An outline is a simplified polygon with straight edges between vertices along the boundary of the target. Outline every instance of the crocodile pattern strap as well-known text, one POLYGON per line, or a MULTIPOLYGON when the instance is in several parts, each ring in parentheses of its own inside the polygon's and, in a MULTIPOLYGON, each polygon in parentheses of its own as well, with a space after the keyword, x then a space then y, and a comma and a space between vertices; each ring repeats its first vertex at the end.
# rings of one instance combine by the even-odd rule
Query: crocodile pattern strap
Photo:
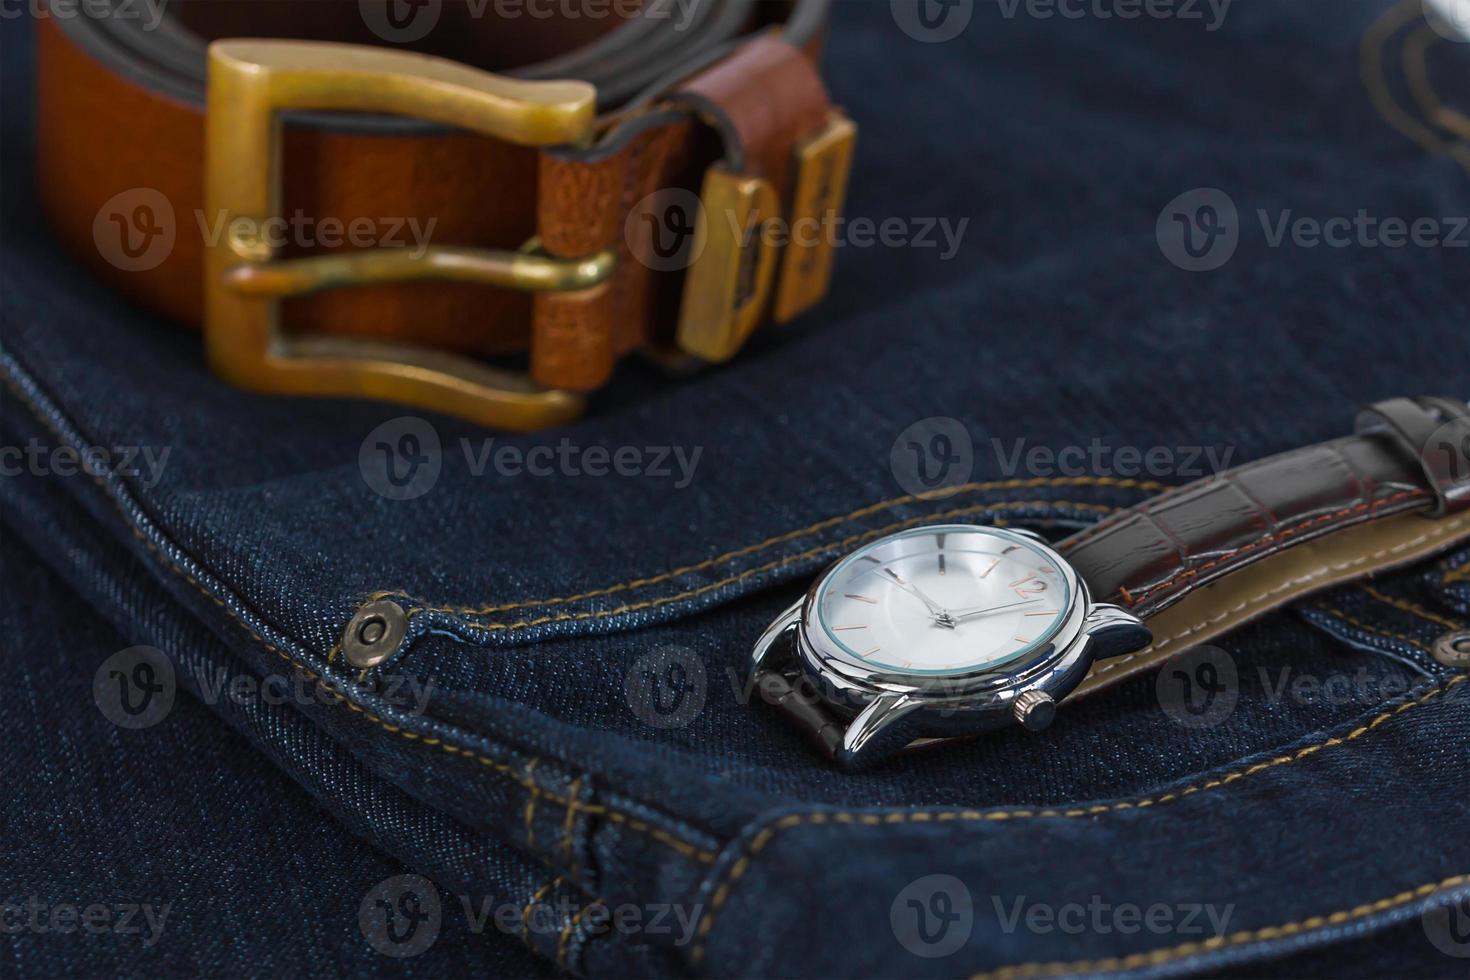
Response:
POLYGON ((1163 610, 1199 587, 1305 542, 1366 522, 1413 510, 1441 516, 1470 507, 1470 472, 1461 443, 1470 432, 1470 406, 1446 398, 1395 399, 1370 406, 1360 415, 1357 435, 1277 455, 1168 491, 1060 542, 1057 547, 1090 586, 1094 600, 1117 602, 1144 619, 1163 610))

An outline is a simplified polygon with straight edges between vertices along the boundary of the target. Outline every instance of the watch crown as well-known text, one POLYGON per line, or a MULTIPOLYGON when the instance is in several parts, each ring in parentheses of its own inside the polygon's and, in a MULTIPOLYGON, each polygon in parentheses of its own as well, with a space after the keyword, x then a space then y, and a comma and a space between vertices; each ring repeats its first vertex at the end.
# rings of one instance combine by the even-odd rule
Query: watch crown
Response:
POLYGON ((1038 690, 1030 690, 1019 695, 1012 704, 1016 719, 1022 726, 1031 731, 1040 731, 1048 727, 1054 719, 1056 711, 1056 702, 1050 695, 1038 690))

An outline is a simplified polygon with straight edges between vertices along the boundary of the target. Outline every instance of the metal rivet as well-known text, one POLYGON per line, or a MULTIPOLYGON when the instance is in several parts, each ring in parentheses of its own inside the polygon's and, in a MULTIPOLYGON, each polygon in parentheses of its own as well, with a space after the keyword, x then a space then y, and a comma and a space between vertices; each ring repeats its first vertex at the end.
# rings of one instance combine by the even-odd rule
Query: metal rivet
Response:
POLYGON ((1461 668, 1470 667, 1470 630, 1447 633, 1441 636, 1434 642, 1433 655, 1437 661, 1447 666, 1461 668))
POLYGON ((365 669, 377 666, 394 654, 406 635, 407 617, 402 607, 391 600, 376 600, 361 607, 346 627, 341 644, 342 652, 349 663, 356 667, 365 669))

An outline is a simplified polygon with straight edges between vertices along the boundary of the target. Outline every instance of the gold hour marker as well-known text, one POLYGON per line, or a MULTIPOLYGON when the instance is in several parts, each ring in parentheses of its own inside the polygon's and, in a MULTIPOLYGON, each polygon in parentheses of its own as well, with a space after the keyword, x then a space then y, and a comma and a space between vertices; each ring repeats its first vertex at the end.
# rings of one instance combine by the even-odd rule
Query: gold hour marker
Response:
POLYGON ((872 604, 877 604, 877 600, 863 595, 853 594, 844 594, 844 597, 847 598, 872 604))
POLYGON ((836 626, 832 628, 838 631, 863 629, 867 628, 867 624, 861 624, 857 625, 836 626))
POLYGON ((1014 642, 1026 643, 1030 642, 1029 638, 1024 637, 1019 635, 1017 635, 1013 637, 1014 642))
POLYGON ((877 653, 881 650, 881 646, 879 646, 871 649, 862 653, 858 656, 867 657, 871 656, 877 653))
POLYGON ((1014 588, 1036 577, 1034 573, 1026 576, 1014 582, 1010 583, 1008 587, 1014 588))
POLYGON ((944 554, 940 553, 938 556, 938 570, 940 575, 946 575, 946 559, 944 554))
POLYGON ((986 578, 998 565, 1001 559, 997 558, 992 561, 992 562, 978 577, 982 579, 986 578))
POLYGON ((1044 610, 1042 611, 1029 611, 1024 613, 1025 616, 1054 616, 1058 614, 1058 610, 1044 610))

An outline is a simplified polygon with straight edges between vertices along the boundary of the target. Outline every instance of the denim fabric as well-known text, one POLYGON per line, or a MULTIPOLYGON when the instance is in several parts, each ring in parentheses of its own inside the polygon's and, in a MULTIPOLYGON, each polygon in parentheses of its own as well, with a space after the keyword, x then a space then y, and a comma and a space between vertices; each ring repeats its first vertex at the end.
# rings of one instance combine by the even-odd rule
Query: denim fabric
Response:
MULTIPOLYGON (((691 478, 475 470, 486 433, 456 419, 426 418, 439 443, 433 487, 408 501, 379 493, 370 434, 406 413, 384 404, 273 399, 225 387, 204 369, 197 338, 124 305, 51 241, 32 197, 24 31, 8 31, 5 63, 3 444, 169 450, 162 474, 19 472, 0 480, 7 534, 19 536, 120 638, 164 651, 185 699, 202 700, 352 833, 448 893, 505 901, 524 916, 486 944, 518 940, 563 970, 593 975, 948 976, 1062 973, 1193 974, 1464 974, 1464 939, 1444 910, 1470 892, 1465 766, 1470 760, 1470 683, 1429 656, 1436 638, 1470 624, 1470 550, 1335 592, 1235 632, 1213 653, 1236 670, 1232 709, 1209 726, 1180 723, 1161 675, 1134 679, 1073 707, 1043 736, 1009 731, 904 757, 856 777, 825 766, 777 716, 747 698, 736 674, 755 636, 828 561, 884 530, 930 519, 1007 520, 1060 536, 1191 475, 1054 474, 1033 461, 1010 467, 1010 447, 1207 447, 1241 461, 1346 433, 1359 403, 1406 393, 1470 394, 1470 270, 1456 248, 1272 244, 1271 226, 1298 217, 1450 218, 1470 211, 1465 158, 1410 133, 1363 80, 1364 39, 1392 48, 1386 71, 1402 97, 1401 36, 1375 41, 1382 0, 1236 3, 1216 30, 1188 19, 1007 16, 1008 4, 974 3, 968 29, 944 44, 912 40, 886 4, 836 4, 826 75, 863 128, 848 215, 970 221, 952 260, 925 248, 844 247, 830 300, 795 328, 769 333, 731 366, 677 383, 630 364, 584 420, 551 433, 495 437, 495 447, 677 447, 697 462, 691 478), (970 482, 945 498, 915 498, 896 442, 911 424, 951 417, 973 443, 970 482), (389 596, 414 611, 403 651, 360 681, 336 650, 343 627, 366 598, 389 596), (1203 227, 1202 188, 1223 190, 1238 210, 1239 247, 1219 268, 1191 273, 1167 236, 1171 198, 1203 227), (254 680, 303 677, 336 693, 277 705, 212 695, 220 671, 254 680), (1104 906, 1081 930, 1043 920, 1104 906), (1123 921, 1158 906, 1157 923, 1123 921)), ((1441 91, 1462 93, 1470 46, 1438 43, 1430 67, 1441 91)), ((129 740, 190 780, 227 778, 174 745, 129 740)), ((301 882, 333 906, 355 907, 364 875, 301 882)), ((264 882, 193 899, 252 909, 269 900, 264 882)), ((40 937, 24 937, 18 961, 67 965, 40 937)), ((113 650, 91 647, 65 662, 86 679, 113 650)), ((209 825, 224 811, 207 797, 186 818, 209 825)), ((461 918, 434 944, 469 942, 461 918)))

